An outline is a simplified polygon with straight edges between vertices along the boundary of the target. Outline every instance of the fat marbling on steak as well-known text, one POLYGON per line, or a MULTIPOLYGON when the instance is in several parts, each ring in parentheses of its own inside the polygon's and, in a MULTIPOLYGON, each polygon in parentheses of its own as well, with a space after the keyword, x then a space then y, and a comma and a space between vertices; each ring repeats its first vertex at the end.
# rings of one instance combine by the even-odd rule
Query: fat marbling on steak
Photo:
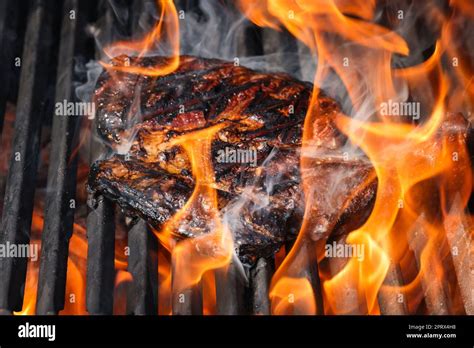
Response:
MULTIPOLYGON (((212 160, 221 214, 230 225, 239 258, 248 263, 257 257, 271 255, 284 243, 295 238, 301 226, 305 201, 301 185, 300 158, 302 130, 312 91, 312 84, 299 81, 286 74, 259 72, 221 60, 181 56, 178 69, 167 76, 156 77, 113 70, 104 71, 98 81, 95 93, 97 131, 110 145, 121 153, 95 163, 91 169, 88 186, 92 196, 100 193, 117 202, 128 214, 141 217, 158 229, 176 213, 192 193, 195 183, 187 153, 179 146, 166 147, 162 145, 179 136, 225 122, 225 127, 216 133, 212 145, 212 160), (255 163, 243 163, 219 160, 219 155, 226 152, 235 154, 239 149, 255 154, 255 163)), ((314 108, 318 115, 314 125, 315 148, 325 158, 315 163, 313 187, 317 233, 322 237, 361 224, 370 210, 376 188, 376 179, 372 168, 366 159, 343 160, 341 150, 346 138, 335 128, 334 117, 339 111, 338 103, 321 93, 314 108)), ((160 57, 138 58, 119 56, 112 63, 119 66, 125 64, 144 67, 166 64, 168 58, 160 57)), ((177 238, 193 237, 202 233, 204 224, 197 215, 191 227, 186 232, 178 232, 177 238)))

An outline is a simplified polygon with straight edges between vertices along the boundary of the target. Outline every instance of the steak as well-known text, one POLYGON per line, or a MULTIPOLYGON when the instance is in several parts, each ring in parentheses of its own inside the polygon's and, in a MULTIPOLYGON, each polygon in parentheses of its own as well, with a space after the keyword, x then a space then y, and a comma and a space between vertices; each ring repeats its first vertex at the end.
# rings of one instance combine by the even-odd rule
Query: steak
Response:
MULTIPOLYGON (((299 81, 286 74, 259 72, 221 60, 182 56, 177 70, 165 76, 156 77, 108 69, 99 77, 95 94, 97 132, 114 149, 112 157, 96 162, 91 168, 88 185, 92 198, 99 193, 117 202, 128 215, 141 217, 158 230, 179 210, 192 194, 195 183, 188 154, 178 145, 168 145, 178 137, 221 124, 212 141, 211 155, 220 212, 233 234, 237 253, 242 261, 250 263, 257 257, 272 255, 284 243, 295 239, 301 227, 305 206, 300 169, 300 160, 304 119, 310 103, 313 88, 312 84, 299 81)), ((334 117, 339 111, 338 103, 320 92, 314 106, 317 116, 313 128, 315 164, 307 178, 311 181, 311 201, 315 209, 312 219, 314 223, 314 239, 327 238, 330 233, 344 233, 362 224, 370 212, 376 189, 376 178, 372 167, 364 156, 348 160, 344 154, 345 137, 335 128, 334 117)), ((166 64, 168 57, 139 58, 119 56, 111 63, 117 66, 130 65, 144 67, 166 64)), ((206 232, 206 223, 197 214, 191 227, 185 231, 176 231, 176 238, 191 238, 206 232)))

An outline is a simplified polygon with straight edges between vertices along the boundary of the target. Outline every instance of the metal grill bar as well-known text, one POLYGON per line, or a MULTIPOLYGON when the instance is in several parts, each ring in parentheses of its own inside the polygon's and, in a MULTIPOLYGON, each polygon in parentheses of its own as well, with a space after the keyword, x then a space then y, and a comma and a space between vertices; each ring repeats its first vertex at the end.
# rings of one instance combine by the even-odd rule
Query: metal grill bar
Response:
POLYGON ((128 271, 132 274, 133 282, 130 284, 127 301, 127 314, 144 315, 157 314, 158 304, 158 260, 157 256, 158 250, 158 246, 156 238, 151 231, 148 230, 146 222, 140 220, 128 231, 128 245, 130 249, 130 253, 128 259, 128 271))
POLYGON ((220 269, 215 271, 216 291, 216 298, 217 314, 224 315, 239 315, 246 314, 247 310, 245 303, 245 293, 247 286, 245 282, 245 277, 241 274, 242 272, 233 260, 225 269, 220 269))
POLYGON ((273 258, 272 260, 268 260, 264 258, 259 258, 254 267, 250 271, 250 288, 252 296, 252 313, 258 315, 270 315, 270 303, 269 298, 270 282, 275 268, 273 258))
MULTIPOLYGON (((3 128, 5 109, 8 89, 2 84, 0 86, 0 140, 3 128)), ((6 24, 7 12, 9 8, 11 1, 4 1, 0 2, 0 33, 4 33, 6 29, 6 24)), ((6 53, 0 53, 0 72, 2 76, 6 76, 6 61, 7 63, 6 53)), ((6 40, 5 35, 0 35, 0 52, 8 52, 5 48, 5 42, 6 40)))
POLYGON ((395 288, 403 286, 403 280, 401 270, 398 264, 391 262, 390 267, 387 273, 386 277, 384 281, 384 285, 380 288, 378 296, 378 300, 380 308, 381 314, 395 315, 399 315, 406 314, 407 310, 406 305, 406 300, 402 298, 403 301, 399 301, 398 295, 389 290, 385 290, 384 286, 387 286, 395 288))
MULTIPOLYGON (((28 11, 25 6, 28 2, 18 2, 9 0, 1 1, 0 18, 0 76, 2 76, 2 82, 0 85, 0 146, 7 145, 3 137, 7 103, 10 99, 13 103, 17 96, 20 73, 20 68, 15 66, 15 57, 20 57, 23 45, 23 37, 25 29, 26 21, 19 18, 19 13, 24 13, 28 11)), ((0 202, 0 217, 3 212, 3 200, 5 192, 6 177, 0 174, 0 196, 2 199, 0 202)), ((1 150, 6 151, 5 147, 1 150)))
POLYGON ((23 3, 9 0, 5 0, 0 2, 0 76, 4 77, 0 86, 0 140, 2 133, 7 100, 11 94, 11 85, 13 76, 17 77, 13 69, 16 69, 14 62, 15 52, 20 56, 21 45, 22 40, 21 38, 22 32, 20 24, 24 22, 19 20, 19 13, 26 9, 22 9, 23 3))
MULTIPOLYGON (((46 46, 42 46, 50 28, 47 1, 38 0, 33 2, 29 12, 25 42, 23 52, 19 94, 15 125, 15 134, 12 154, 5 192, 4 205, 2 220, 2 229, 0 237, 2 243, 29 244, 33 207, 34 189, 35 185, 39 151, 39 143, 42 119, 45 110, 41 110, 39 102, 46 100, 46 88, 48 80, 48 70, 40 67, 51 65, 49 53, 46 46)), ((27 258, 1 258, 0 263, 0 309, 15 311, 21 310, 23 301, 24 284, 26 275, 27 258)))
MULTIPOLYGON (((115 271, 114 265, 115 253, 115 205, 103 196, 97 196, 92 204, 93 206, 87 217, 87 233, 88 245, 87 268, 86 305, 87 309, 90 314, 101 315, 113 314, 113 303, 115 271)), ((105 10, 105 23, 104 25, 106 37, 112 39, 115 27, 114 22, 113 10, 110 3, 101 0, 98 4, 98 14, 105 10)), ((98 159, 104 157, 107 153, 106 147, 99 141, 99 137, 96 131, 96 121, 92 124, 91 154, 90 163, 94 162, 98 159)), ((96 58, 100 60, 100 51, 96 52, 96 58)))
MULTIPOLYGON (((3 33, 6 27, 6 24, 7 12, 11 4, 11 1, 5 0, 0 3, 0 32, 2 32, 3 33)), ((0 47, 3 48, 3 42, 5 39, 4 35, 0 35, 0 47)))
POLYGON ((88 313, 98 315, 113 314, 114 268, 115 225, 114 206, 111 202, 101 196, 96 199, 96 204, 94 208, 89 214, 87 218, 87 236, 88 240, 87 273, 86 304, 88 313))
MULTIPOLYGON (((55 314, 64 307, 69 239, 72 233, 74 218, 75 204, 71 201, 75 198, 77 158, 71 159, 71 154, 77 143, 76 129, 80 121, 79 117, 75 117, 60 115, 53 115, 52 142, 48 177, 44 227, 42 234, 42 250, 39 275, 36 313, 41 314, 55 314)), ((62 104, 63 100, 74 101, 72 90, 75 48, 77 44, 76 38, 79 28, 78 19, 70 19, 70 11, 79 14, 78 0, 66 0, 62 12, 63 19, 60 40, 57 80, 56 85, 56 101, 62 104)))
MULTIPOLYGON (((472 246, 472 233, 469 233, 470 226, 466 218, 463 218, 456 222, 445 221, 446 237, 450 246, 451 254, 453 260, 454 268, 456 274, 465 311, 467 315, 474 315, 474 260, 472 246)), ((463 216, 462 214, 463 208, 459 201, 454 203, 450 210, 450 216, 463 216)))

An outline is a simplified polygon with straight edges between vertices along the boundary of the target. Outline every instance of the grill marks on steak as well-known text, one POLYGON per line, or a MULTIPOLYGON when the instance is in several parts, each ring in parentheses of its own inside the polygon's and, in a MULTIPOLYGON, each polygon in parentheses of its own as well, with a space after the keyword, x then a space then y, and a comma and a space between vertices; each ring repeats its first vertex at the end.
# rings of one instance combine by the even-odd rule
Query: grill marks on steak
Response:
MULTIPOLYGON (((195 57, 183 56, 178 69, 172 74, 162 77, 129 74, 117 71, 105 72, 99 78, 95 101, 97 106, 98 132, 107 140, 119 143, 135 123, 150 120, 153 127, 170 127, 175 131, 187 131, 200 128, 226 119, 231 121, 237 119, 241 122, 241 126, 256 127, 255 122, 274 124, 271 119, 257 120, 250 118, 247 122, 243 120, 242 113, 260 115, 271 110, 280 108, 282 112, 272 113, 266 116, 288 115, 287 109, 291 104, 295 109, 292 119, 304 117, 310 91, 309 84, 296 81, 283 74, 268 75, 215 59, 200 59, 195 57), (299 105, 298 100, 304 103, 299 105)), ((164 64, 165 57, 151 57, 139 59, 121 56, 115 59, 113 64, 121 65, 126 59, 132 64, 144 67, 164 64)))
MULTIPOLYGON (((284 242, 294 239, 301 226, 305 201, 301 184, 300 164, 302 129, 312 90, 312 85, 298 81, 285 74, 265 74, 218 60, 183 56, 179 67, 174 73, 159 78, 118 72, 104 72, 99 79, 96 94, 98 132, 114 147, 122 149, 127 144, 127 156, 117 155, 94 164, 89 180, 89 188, 92 193, 100 192, 119 203, 129 214, 141 216, 158 229, 173 215, 192 194, 194 183, 189 160, 182 147, 169 145, 170 139, 224 122, 225 127, 218 131, 212 144, 212 157, 220 208, 224 221, 229 222, 240 258, 246 262, 275 252, 284 242), (217 160, 219 151, 227 148, 243 150, 255 149, 258 165, 254 167, 247 163, 222 163, 217 160)), ((375 174, 365 160, 343 160, 342 149, 345 139, 336 129, 333 119, 339 108, 333 100, 321 94, 315 106, 318 117, 315 122, 312 148, 314 159, 310 194, 316 208, 313 218, 317 238, 327 236, 334 228, 340 231, 362 223, 370 209, 375 190, 375 174)), ((142 59, 130 58, 130 65, 148 66, 162 63, 166 58, 151 57, 142 59)), ((177 237, 191 237, 200 233, 196 231, 189 231, 177 237)), ((118 57, 113 64, 122 64, 127 57, 118 57)))

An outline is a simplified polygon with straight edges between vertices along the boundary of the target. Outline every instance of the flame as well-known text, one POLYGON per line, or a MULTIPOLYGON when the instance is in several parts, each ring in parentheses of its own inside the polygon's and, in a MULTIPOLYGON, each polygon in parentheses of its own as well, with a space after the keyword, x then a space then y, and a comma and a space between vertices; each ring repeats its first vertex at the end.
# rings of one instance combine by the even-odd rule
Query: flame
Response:
MULTIPOLYGON (((33 262, 30 258, 28 261, 24 295, 23 306, 22 310, 18 312, 14 312, 15 315, 31 315, 35 314, 36 301, 37 289, 37 282, 39 270, 39 260, 33 262)), ((35 209, 33 213, 32 219, 31 238, 30 243, 38 245, 39 249, 41 246, 41 240, 40 235, 43 228, 44 222, 43 218, 37 210, 35 209)))
POLYGON ((150 66, 144 67, 131 64, 130 59, 122 60, 120 65, 115 65, 101 61, 101 65, 109 71, 118 71, 127 73, 138 74, 156 77, 170 74, 178 68, 180 60, 179 23, 176 8, 172 0, 159 0, 157 3, 158 8, 161 9, 160 16, 158 21, 151 32, 141 39, 136 41, 118 41, 103 50, 110 59, 121 54, 125 54, 140 58, 145 56, 154 50, 157 43, 159 44, 158 51, 165 51, 169 57, 164 65, 156 66, 150 66))
MULTIPOLYGON (((59 314, 70 315, 87 314, 85 307, 85 277, 87 248, 87 244, 85 240, 86 233, 84 228, 78 224, 74 224, 73 231, 70 241, 69 249, 68 268, 66 283, 66 293, 65 308, 59 314)), ((13 314, 17 315, 34 315, 36 310, 37 288, 39 269, 39 259, 35 262, 28 260, 23 306, 22 310, 13 314)), ((44 219, 41 213, 36 208, 32 215, 31 243, 38 245, 39 251, 41 251, 41 233, 43 229, 44 219)))
POLYGON ((124 283, 128 283, 133 281, 133 277, 132 277, 131 273, 123 270, 118 270, 116 275, 115 282, 115 287, 117 287, 124 283))
POLYGON ((66 297, 64 310, 59 314, 68 315, 82 315, 87 313, 85 300, 86 288, 86 261, 87 251, 86 232, 85 228, 78 224, 74 224, 73 231, 69 244, 69 252, 66 285, 66 297))
MULTIPOLYGON (((109 59, 113 59, 113 64, 102 60, 100 64, 114 76, 118 73, 140 74, 155 77, 169 74, 178 68, 180 60, 179 53, 180 49, 179 40, 179 23, 176 9, 172 0, 158 0, 157 5, 160 11, 160 17, 152 31, 139 40, 133 41, 121 41, 113 43, 104 49, 104 53, 109 59), (131 60, 127 58, 113 58, 120 54, 125 54, 135 57, 142 58, 154 52, 158 52, 167 56, 159 66, 143 66, 133 65, 131 60)), ((70 241, 67 278, 65 307, 61 314, 87 314, 85 307, 85 281, 87 246, 85 230, 80 224, 74 224, 74 230, 70 241)), ((14 314, 22 314, 27 315, 35 313, 35 309, 39 263, 29 262, 25 287, 24 305, 22 311, 14 314)), ((130 281, 131 276, 127 271, 127 260, 121 249, 116 247, 115 267, 117 271, 116 278, 116 288, 130 281)), ((40 244, 43 225, 43 217, 36 209, 33 215, 32 232, 32 242, 40 244)), ((71 161, 79 152, 88 139, 90 133, 82 131, 79 143, 72 152, 71 161)), ((89 129, 89 122, 85 127, 83 122, 84 129, 89 129)), ((112 83, 116 83, 117 79, 111 78, 112 83)), ((121 302, 117 299, 118 308, 121 302)))
POLYGON ((409 51, 407 43, 395 32, 371 22, 374 18, 375 1, 342 1, 310 0, 296 1, 292 0, 266 1, 259 2, 257 9, 265 6, 267 11, 255 10, 255 2, 248 0, 239 0, 239 5, 251 20, 257 24, 278 22, 282 23, 291 34, 308 46, 317 57, 317 72, 314 80, 316 85, 321 86, 329 74, 331 69, 335 71, 344 84, 356 108, 361 106, 362 102, 367 100, 367 95, 380 96, 374 102, 374 105, 395 95, 394 88, 389 78, 391 69, 390 62, 391 54, 408 55, 409 51), (358 65, 358 61, 372 62, 364 66, 358 65), (367 86, 360 87, 363 81, 367 81, 367 86), (384 89, 376 92, 377 87, 384 89))
MULTIPOLYGON (((85 227, 78 223, 74 223, 73 228, 73 233, 70 239, 65 295, 65 304, 64 309, 60 311, 60 315, 86 315, 86 285, 87 253, 87 244, 86 231, 85 227)), ((13 313, 16 315, 34 315, 36 311, 37 288, 39 272, 39 259, 35 262, 28 260, 23 307, 21 311, 13 313)), ((41 255, 41 235, 44 223, 44 218, 39 210, 35 208, 32 218, 31 243, 39 245, 39 255, 41 255)), ((130 280, 131 275, 126 271, 127 267, 127 262, 124 256, 116 250, 115 265, 117 272, 116 283, 116 287, 130 280)))
MULTIPOLYGON (((464 247, 461 256, 469 258, 473 251, 469 247, 473 232, 471 218, 465 211, 473 189, 472 170, 465 138, 468 126, 462 122, 463 116, 454 117, 448 112, 462 110, 468 114, 474 102, 473 68, 465 57, 468 51, 458 39, 461 28, 454 23, 464 14, 474 16, 473 7, 463 1, 450 1, 453 11, 449 14, 432 5, 425 14, 441 32, 431 57, 419 64, 406 68, 394 68, 391 63, 395 55, 407 56, 411 53, 407 43, 398 33, 375 22, 377 1, 280 0, 255 2, 248 0, 238 0, 239 8, 257 25, 278 29, 282 26, 313 51, 318 60, 311 102, 305 119, 301 163, 302 174, 312 169, 314 164, 310 156, 314 134, 313 126, 319 115, 318 100, 319 86, 331 86, 335 74, 342 82, 351 101, 353 118, 340 114, 335 116, 336 124, 352 143, 364 151, 374 167, 378 181, 376 200, 371 214, 363 226, 348 234, 343 243, 362 246, 365 251, 365 258, 349 257, 342 261, 334 275, 319 274, 323 282, 324 312, 330 314, 359 313, 380 314, 379 294, 401 295, 410 313, 419 313, 423 299, 429 312, 431 297, 440 301, 446 296, 452 299, 456 290, 443 288, 452 266, 461 278, 459 262, 450 259, 452 246, 464 247), (389 100, 407 101, 405 90, 410 91, 410 96, 422 106, 419 117, 410 122, 381 112, 381 105, 389 100), (401 285, 385 284, 388 272, 397 264, 402 270, 401 285)), ((295 244, 274 275, 271 286, 272 314, 317 313, 314 299, 318 289, 311 283, 309 273, 311 266, 324 258, 320 244, 310 241, 313 189, 311 180, 303 175, 306 209, 303 224, 295 244), (289 294, 297 294, 297 301, 290 306, 287 300, 289 294)), ((469 286, 461 286, 461 292, 470 297, 469 286)))
MULTIPOLYGON (((310 172, 316 166, 311 155, 314 145, 316 120, 321 116, 318 101, 320 85, 332 89, 335 80, 341 81, 347 93, 351 118, 341 113, 333 118, 341 132, 370 159, 379 182, 373 210, 365 223, 339 241, 347 245, 364 247, 364 258, 347 257, 334 264, 330 276, 318 268, 325 259, 321 251, 323 241, 314 241, 311 236, 315 184, 308 175, 302 176, 306 210, 298 238, 288 255, 282 248, 277 257, 277 270, 272 279, 270 289, 272 314, 319 314, 318 297, 323 296, 325 314, 381 314, 380 295, 392 297, 401 295, 409 313, 428 313, 447 310, 464 314, 465 308, 455 297, 459 291, 464 302, 471 301, 472 287, 462 279, 473 252, 471 243, 474 233, 472 218, 466 211, 473 189, 472 166, 466 146, 466 120, 455 112, 461 111, 472 119, 470 109, 474 103, 474 68, 459 34, 465 17, 474 18, 474 6, 467 1, 451 0, 449 12, 434 6, 428 6, 425 15, 440 32, 433 53, 421 63, 405 68, 393 67, 394 57, 408 56, 412 53, 400 30, 394 30, 378 24, 377 0, 238 0, 238 7, 257 25, 279 30, 283 27, 309 48, 317 59, 313 93, 305 120, 300 164, 302 173, 310 172), (420 118, 407 121, 382 112, 381 105, 389 100, 397 102, 410 100, 422 104, 420 118), (388 284, 388 274, 397 266, 402 270, 400 284, 388 284), (319 276, 323 282, 320 289, 314 281, 319 276), (453 273, 460 284, 452 284, 453 273)), ((160 146, 182 148, 190 161, 195 185, 191 198, 156 234, 164 248, 158 250, 159 314, 172 314, 171 293, 183 291, 201 283, 203 288, 204 314, 215 314, 215 270, 229 266, 234 251, 232 236, 220 216, 211 148, 215 134, 228 125, 222 124, 176 137, 160 146), (183 233, 193 238, 182 239, 183 233)), ((157 77, 169 74, 178 69, 180 62, 179 22, 176 9, 172 0, 159 0, 160 17, 152 31, 139 40, 116 42, 103 50, 112 63, 100 62, 111 74, 126 73, 157 77), (139 65, 134 57, 141 58, 156 52, 168 55, 159 66, 139 65)), ((85 314, 85 260, 87 253, 84 227, 75 223, 69 251, 65 309, 60 314, 85 314)), ((34 314, 39 263, 29 262, 23 308, 19 315, 34 314)), ((117 288, 132 281, 125 256, 117 248, 115 262, 117 288)), ((39 244, 44 218, 35 210, 32 226, 32 243, 39 244)), ((86 139, 84 136, 73 153, 73 158, 86 139)))
MULTIPOLYGON (((456 119, 449 116, 445 107, 448 96, 449 82, 440 72, 440 67, 431 58, 420 66, 402 71, 399 75, 411 78, 421 72, 429 73, 432 69, 438 72, 439 88, 436 100, 428 119, 422 124, 418 126, 387 121, 375 123, 361 122, 342 115, 337 116, 338 127, 358 146, 367 154, 374 166, 378 179, 378 189, 374 208, 369 218, 361 228, 349 234, 347 241, 352 244, 363 244, 370 255, 361 264, 352 258, 342 271, 323 285, 330 304, 336 302, 333 294, 351 277, 355 277, 358 290, 364 294, 368 314, 379 314, 377 296, 391 264, 401 263, 408 246, 415 254, 419 269, 411 284, 397 290, 400 294, 409 289, 415 289, 422 294, 410 293, 416 302, 425 295, 428 301, 431 296, 437 301, 442 301, 445 295, 441 285, 446 283, 446 269, 443 261, 450 252, 446 248, 446 232, 443 223, 437 216, 437 209, 442 205, 439 199, 439 193, 444 192, 451 199, 460 194, 463 198, 461 214, 467 203, 472 187, 472 174, 465 145, 460 139, 455 143, 447 141, 455 135, 459 138, 465 132, 456 119), (463 170, 461 175, 466 185, 446 193, 446 185, 453 177, 453 171, 460 166, 463 170), (445 178, 445 183, 431 183, 438 178, 445 178), (428 294, 429 288, 436 292, 432 295, 428 294), (406 236, 399 237, 405 231, 406 236), (444 129, 451 127, 456 129, 444 129)), ((437 46, 433 58, 439 55, 437 46)))
POLYGON ((270 297, 272 300, 272 313, 276 315, 299 314, 297 315, 312 314, 316 313, 316 304, 313 295, 313 289, 311 284, 306 278, 292 278, 282 277, 272 289, 270 293, 270 297))
MULTIPOLYGON (((305 121, 302 147, 311 149, 312 144, 314 120, 318 117, 318 98, 319 90, 317 86, 322 85, 332 69, 336 72, 343 82, 356 109, 361 106, 366 94, 375 95, 374 104, 395 94, 394 87, 390 84, 391 78, 390 56, 395 53, 405 55, 409 53, 407 44, 397 33, 369 21, 374 17, 375 1, 348 2, 344 1, 265 1, 266 11, 254 11, 254 2, 242 0, 239 5, 254 23, 261 24, 279 22, 291 33, 310 48, 318 56, 318 62, 312 98, 305 121), (375 64, 365 71, 354 69, 346 69, 343 63, 364 59, 365 54, 375 64), (359 56, 355 57, 353 51, 344 49, 341 43, 350 42, 364 48, 357 50, 359 56), (358 88, 360 81, 367 81, 367 89, 358 88), (377 86, 388 86, 376 94, 377 86), (347 14, 361 18, 356 20, 347 14), (265 15, 269 18, 260 18, 265 15)), ((276 300, 281 296, 281 288, 290 291, 291 287, 300 288, 302 284, 308 284, 307 270, 311 268, 311 264, 317 262, 317 247, 307 236, 310 226, 309 221, 311 216, 313 191, 311 179, 303 177, 303 188, 306 199, 306 209, 303 224, 297 240, 293 248, 273 277, 271 287, 273 296, 279 288, 277 298, 272 298, 272 313, 281 312, 281 301, 276 300)), ((353 234, 348 242, 364 242, 370 249, 370 254, 374 253, 378 255, 374 259, 380 268, 375 274, 381 274, 371 283, 379 283, 383 282, 384 267, 387 263, 383 253, 378 248, 374 248, 375 243, 369 236, 353 234)), ((300 303, 314 303, 315 290, 311 289, 300 293, 305 299, 300 299, 300 303)), ((313 167, 312 160, 303 156, 301 160, 301 170, 303 174, 313 167)), ((362 275, 373 270, 367 264, 362 275)), ((330 283, 325 283, 325 292, 329 293, 330 283)), ((358 267, 346 272, 352 275, 358 267)), ((311 310, 316 314, 316 306, 311 306, 311 310)), ((372 303, 374 294, 369 297, 372 303)), ((345 278, 341 272, 340 278, 345 278)))
POLYGON ((215 126, 176 137, 164 146, 181 146, 189 158, 195 185, 192 195, 184 205, 163 227, 160 231, 155 231, 160 241, 171 253, 173 269, 173 291, 179 292, 192 287, 200 282, 205 274, 209 271, 227 266, 230 262, 233 252, 233 242, 231 233, 222 222, 219 213, 215 179, 212 163, 211 143, 216 133, 227 126, 223 123, 215 126), (178 241, 176 237, 181 234, 191 235, 194 237, 178 241), (194 222, 201 222, 205 221, 205 225, 194 225, 194 222))
POLYGON ((216 287, 215 272, 206 272, 203 276, 202 282, 202 286, 203 292, 202 290, 203 302, 203 315, 210 315, 215 314, 217 310, 216 299, 216 287))
POLYGON ((158 253, 158 276, 159 290, 158 294, 159 298, 158 303, 158 313, 161 315, 171 315, 172 313, 171 303, 170 301, 172 292, 171 285, 171 268, 170 255, 163 248, 159 248, 158 253))

